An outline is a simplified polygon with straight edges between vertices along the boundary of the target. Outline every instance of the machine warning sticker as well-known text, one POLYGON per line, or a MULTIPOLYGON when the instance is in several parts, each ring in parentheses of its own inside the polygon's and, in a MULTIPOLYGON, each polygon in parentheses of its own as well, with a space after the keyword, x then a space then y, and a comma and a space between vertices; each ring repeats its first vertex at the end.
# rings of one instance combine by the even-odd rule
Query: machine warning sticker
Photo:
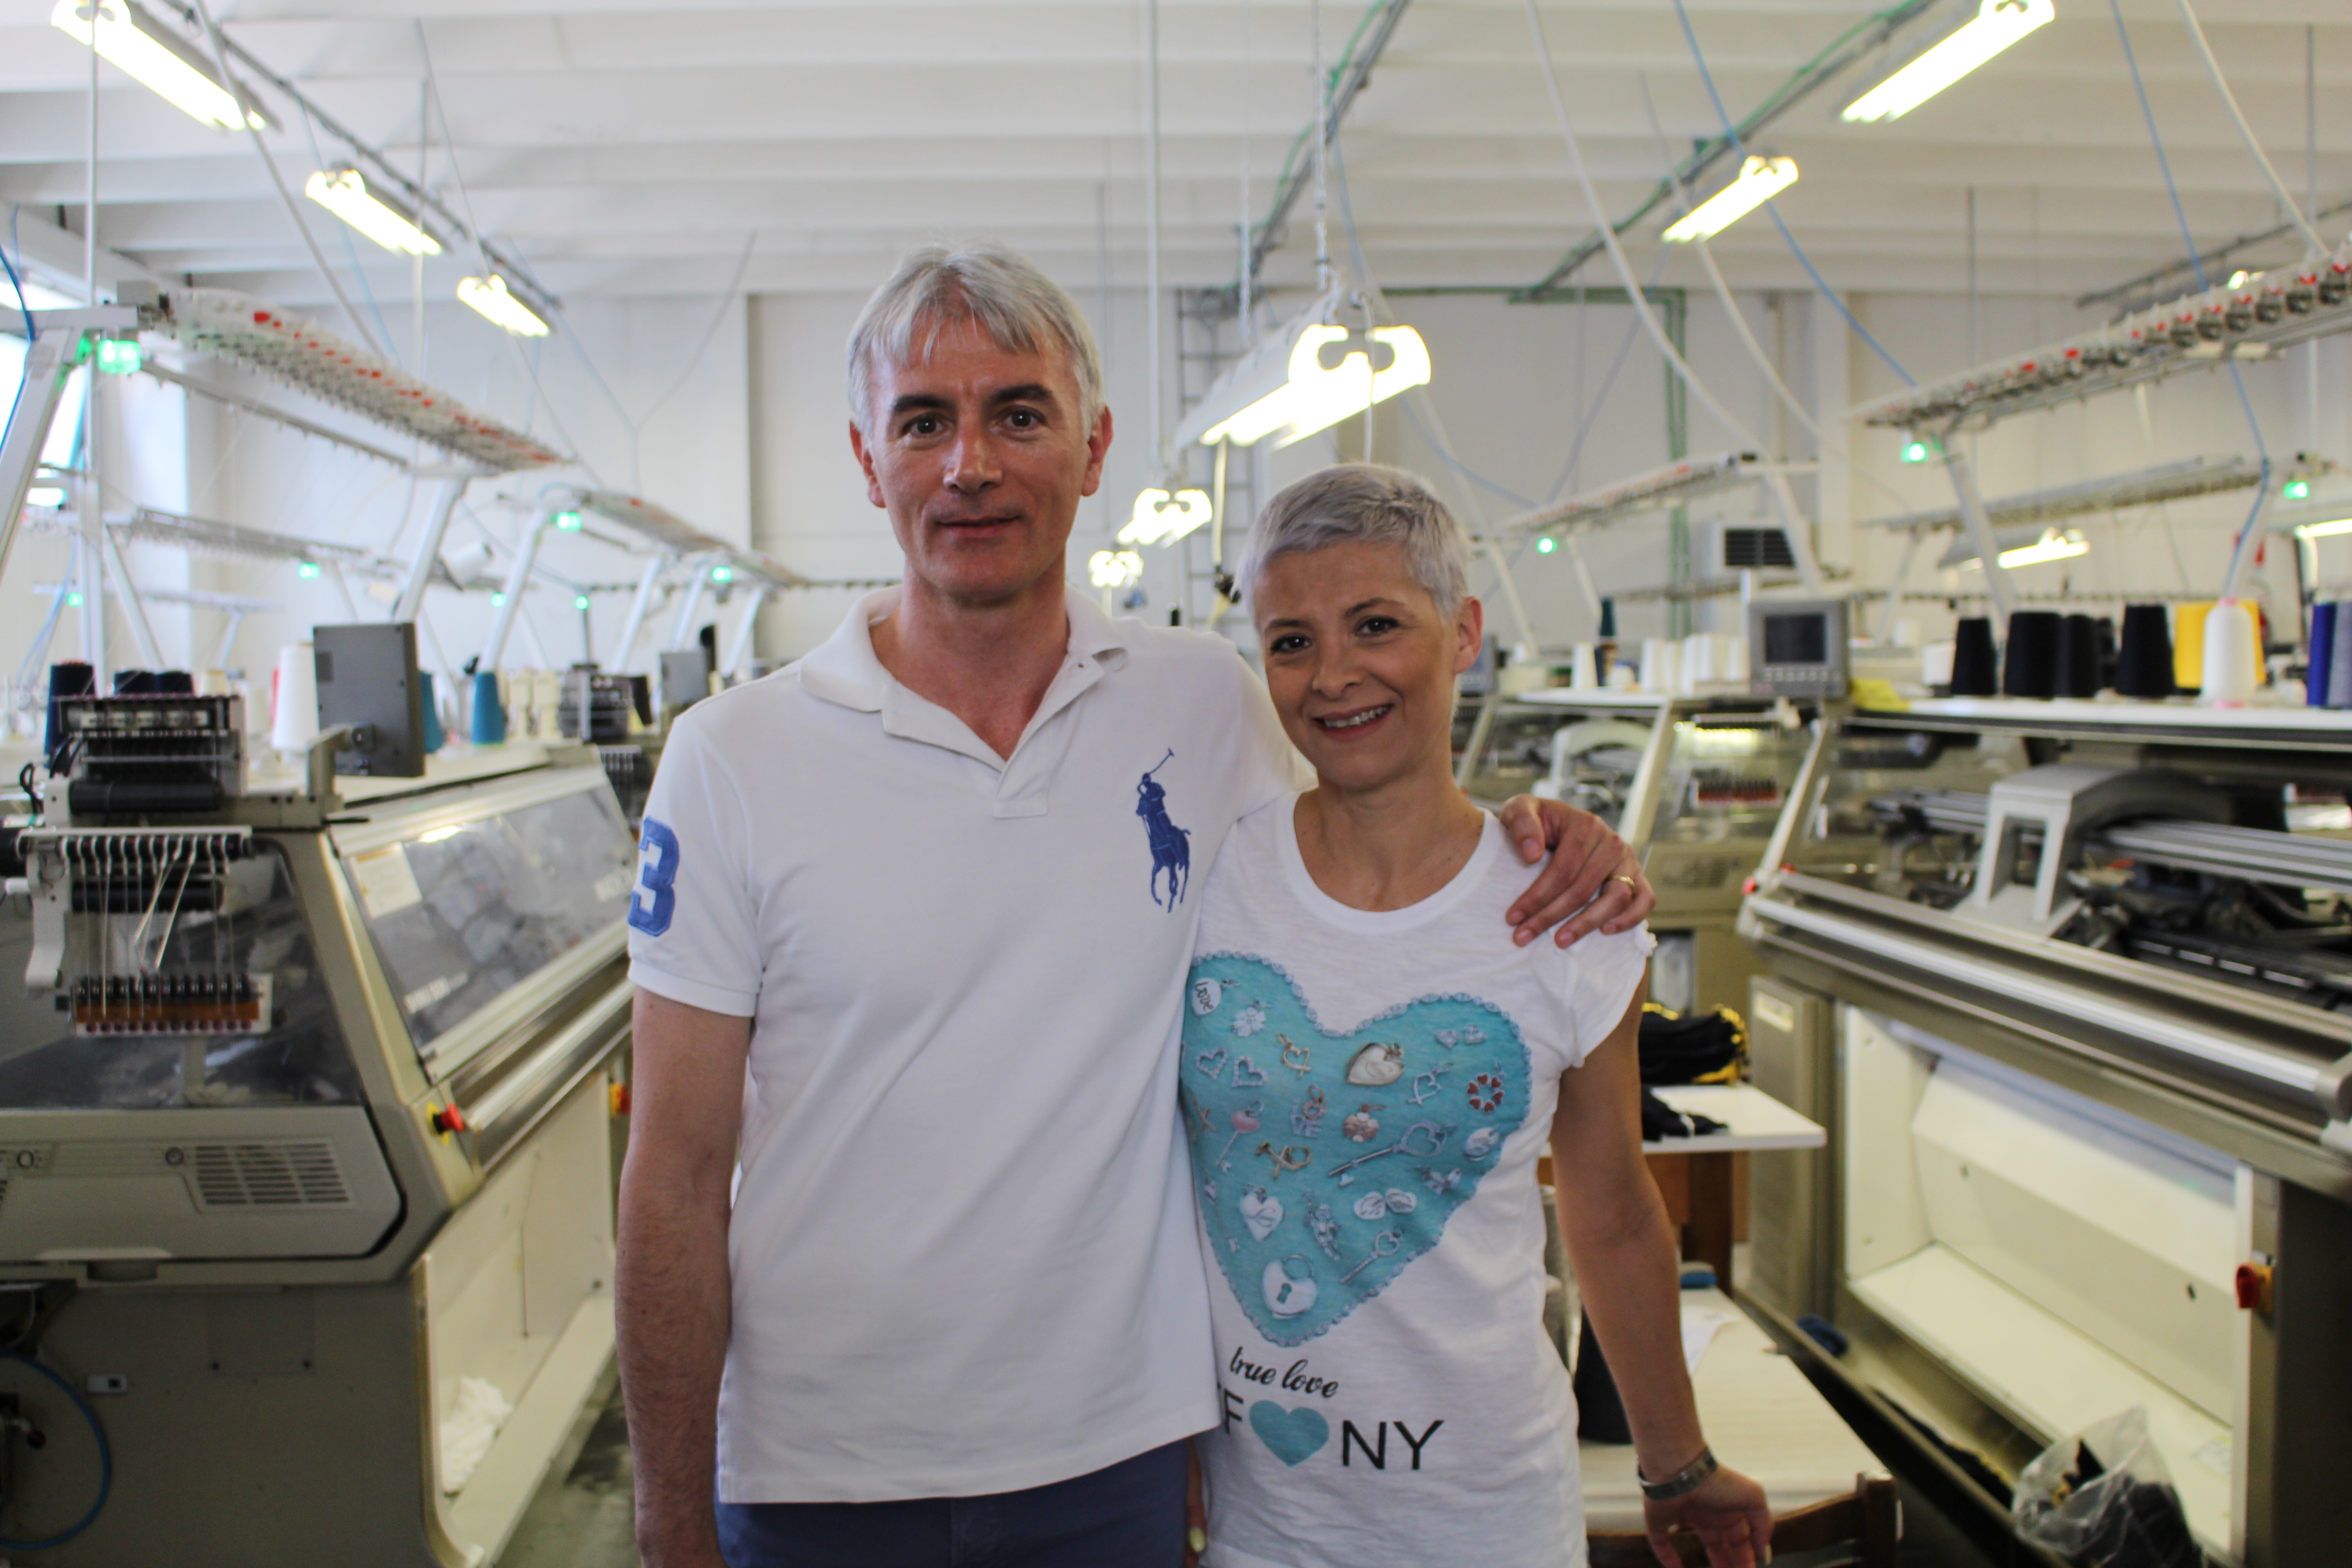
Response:
POLYGON ((351 858, 347 862, 362 902, 370 917, 379 919, 421 902, 424 896, 401 845, 394 845, 383 849, 351 858))

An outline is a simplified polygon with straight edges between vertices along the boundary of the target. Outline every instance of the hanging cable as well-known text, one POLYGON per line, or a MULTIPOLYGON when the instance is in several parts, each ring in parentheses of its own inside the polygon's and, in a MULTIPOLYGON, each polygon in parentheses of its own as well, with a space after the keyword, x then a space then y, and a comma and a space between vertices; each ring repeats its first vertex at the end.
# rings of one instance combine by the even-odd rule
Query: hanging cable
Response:
MULTIPOLYGON (((363 319, 351 302, 294 202, 293 197, 248 111, 242 113, 243 126, 269 175, 272 184, 324 281, 352 326, 367 347, 381 358, 388 358, 363 319)), ((243 111, 245 107, 227 68, 226 52, 219 28, 210 14, 207 0, 192 0, 202 25, 222 82, 243 111)))
MULTIPOLYGON (((1763 206, 1791 254, 1798 260, 1820 293, 1844 317, 1850 326, 1908 387, 1917 384, 1901 363, 1869 332, 1822 278, 1778 212, 1776 204, 1768 200, 1763 206)), ((1727 113, 1699 45, 1684 0, 1674 0, 1675 12, 1703 85, 1734 149, 1743 161, 1748 154, 1743 138, 1727 113)))
MULTIPOLYGON (((2164 183, 2200 290, 2210 287, 2170 165, 2117 0, 2109 0, 2111 15, 2164 183)), ((2253 503, 2233 547, 2220 597, 2232 599, 2270 497, 2272 462, 2237 360, 2224 357, 2259 459, 2260 477, 2253 503)))
MULTIPOLYGON (((26 329, 26 354, 5 422, 0 424, 0 446, 5 446, 6 435, 11 431, 31 371, 30 352, 38 336, 37 324, 26 300, 18 269, 5 250, 0 250, 0 267, 5 267, 8 279, 14 289, 26 329)), ((21 258, 21 245, 16 239, 16 215, 20 208, 12 205, 10 230, 11 242, 21 258)))
POLYGON ((1525 12, 1538 64, 1582 193, 1631 303, 1649 334, 1693 395, 1748 448, 1757 448, 1756 439, 1696 376, 1654 318, 1600 201, 1559 88, 1535 0, 1524 0, 1525 12))
POLYGON ((0 1537, 0 1549, 17 1551, 47 1550, 66 1543, 84 1533, 98 1518, 110 1496, 112 1465, 110 1446, 100 1422, 85 1398, 64 1378, 44 1363, 17 1350, 0 1350, 0 1358, 27 1367, 58 1389, 86 1423, 96 1444, 100 1464, 100 1481, 96 1497, 81 1518, 66 1530, 39 1540, 26 1541, 0 1537))
POLYGON ((2324 256, 2329 248, 2294 197, 2289 193, 2247 122, 2209 44, 2189 0, 2177 0, 2181 17, 2216 89, 2247 149, 2267 180, 2288 218, 2302 233, 2312 255, 2324 256))

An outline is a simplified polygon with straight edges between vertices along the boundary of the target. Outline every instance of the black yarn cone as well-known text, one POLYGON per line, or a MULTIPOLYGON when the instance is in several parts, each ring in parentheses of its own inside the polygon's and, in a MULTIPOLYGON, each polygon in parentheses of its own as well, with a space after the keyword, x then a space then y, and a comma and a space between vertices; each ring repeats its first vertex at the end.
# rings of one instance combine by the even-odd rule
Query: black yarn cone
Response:
POLYGON ((2055 694, 2063 616, 2057 612, 2020 610, 2011 614, 2002 674, 2002 692, 2009 696, 2046 699, 2055 694))
POLYGON ((1954 697, 1980 697, 1995 695, 2000 688, 1998 650, 1993 637, 1991 621, 1987 617, 1965 617, 1957 622, 1950 691, 1954 697))
POLYGON ((2065 615, 2061 630, 2054 679, 2055 696, 2084 699, 2095 697, 2103 685, 2097 623, 2087 614, 2065 615))
POLYGON ((1612 1444, 1630 1444, 1633 1438, 1622 1399, 1595 1335, 1589 1315, 1581 1315, 1578 1352, 1572 1386, 1578 1410, 1578 1434, 1583 1440, 1612 1444))
POLYGON ((2161 604, 2126 605, 2115 688, 2123 696, 2146 699, 2169 697, 2175 693, 2173 650, 2167 609, 2161 604))
POLYGON ((49 689, 44 746, 48 770, 54 773, 63 771, 67 739, 61 728, 58 703, 61 699, 91 694, 95 689, 95 671, 89 663, 76 660, 53 663, 49 669, 49 689))

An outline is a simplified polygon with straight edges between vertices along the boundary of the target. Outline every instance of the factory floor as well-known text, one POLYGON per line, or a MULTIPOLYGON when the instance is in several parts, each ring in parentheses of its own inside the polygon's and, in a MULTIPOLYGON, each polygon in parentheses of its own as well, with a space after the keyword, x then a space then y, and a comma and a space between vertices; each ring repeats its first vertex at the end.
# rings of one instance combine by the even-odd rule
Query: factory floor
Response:
MULTIPOLYGON (((638 1561, 633 1541, 632 1468, 621 1397, 616 1385, 601 1406, 584 1414, 575 1430, 576 1458, 550 1475, 531 1502, 495 1568, 633 1568, 638 1561)), ((1903 1487, 1904 1538, 1898 1558, 1899 1568, 1993 1568, 1992 1561, 1976 1549, 1956 1526, 1906 1482, 1903 1487)), ((1836 1548, 1776 1559, 1775 1568, 1822 1568, 1852 1560, 1850 1552, 1836 1548)))

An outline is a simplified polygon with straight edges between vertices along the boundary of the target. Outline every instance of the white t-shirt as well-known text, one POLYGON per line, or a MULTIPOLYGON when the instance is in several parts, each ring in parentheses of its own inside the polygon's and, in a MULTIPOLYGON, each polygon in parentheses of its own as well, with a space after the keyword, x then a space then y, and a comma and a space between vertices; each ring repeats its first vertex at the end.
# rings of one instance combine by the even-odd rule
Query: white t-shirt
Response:
POLYGON ((1297 787, 1297 763, 1256 681, 1227 641, 1107 617, 1084 595, 1069 595, 1069 656, 1010 760, 1000 759, 959 720, 892 679, 875 657, 868 627, 898 603, 888 590, 864 600, 826 644, 786 669, 697 705, 674 729, 647 803, 629 940, 636 984, 694 1007, 754 1019, 730 1247, 733 1320, 719 1413, 719 1496, 730 1502, 887 1500, 1010 1491, 1081 1475, 1204 1428, 1214 1421, 1206 1295, 1178 1128, 1171 1022, 1180 1008, 1206 868, 1243 811, 1297 787))
POLYGON ((1561 1073, 1578 1065, 1623 1017, 1654 944, 1645 930, 1587 938, 1564 953, 1547 939, 1517 949, 1501 912, 1532 878, 1491 816, 1470 861, 1442 890, 1409 909, 1370 913, 1341 905, 1314 885, 1297 846, 1293 800, 1280 800, 1244 817, 1213 866, 1182 1021, 1182 1094, 1209 1273, 1223 1419, 1201 1442, 1210 1494, 1208 1568, 1561 1568, 1585 1561, 1572 1399, 1566 1373, 1541 1328, 1545 1227, 1533 1165, 1548 1144, 1561 1073))

